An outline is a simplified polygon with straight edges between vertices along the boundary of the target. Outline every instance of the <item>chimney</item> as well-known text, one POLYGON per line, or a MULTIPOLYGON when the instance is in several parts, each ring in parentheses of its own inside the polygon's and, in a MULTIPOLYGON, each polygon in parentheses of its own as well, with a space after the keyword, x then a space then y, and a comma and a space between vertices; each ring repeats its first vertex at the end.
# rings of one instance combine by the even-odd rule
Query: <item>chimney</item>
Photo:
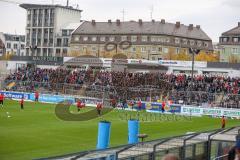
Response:
POLYGON ((201 28, 200 25, 196 25, 196 28, 199 29, 201 28))
POLYGON ((193 30, 193 24, 190 24, 188 28, 189 30, 193 30))
POLYGON ((142 23, 142 19, 139 19, 139 25, 142 25, 143 21, 142 23))
POLYGON ((155 23, 155 21, 156 20, 152 19, 152 23, 155 23))
POLYGON ((180 28, 180 22, 178 22, 180 21, 176 22, 176 26, 175 24, 176 28, 180 28))
POLYGON ((111 24, 111 22, 112 24, 111 19, 109 19, 108 22, 109 23, 111 24))
POLYGON ((238 27, 240 27, 240 22, 238 22, 238 27))
POLYGON ((165 24, 165 19, 161 19, 161 23, 164 24, 165 24))
POLYGON ((120 24, 120 20, 118 19, 116 21, 118 27, 120 24))
POLYGON ((96 24, 95 20, 92 20, 92 25, 95 25, 96 24))

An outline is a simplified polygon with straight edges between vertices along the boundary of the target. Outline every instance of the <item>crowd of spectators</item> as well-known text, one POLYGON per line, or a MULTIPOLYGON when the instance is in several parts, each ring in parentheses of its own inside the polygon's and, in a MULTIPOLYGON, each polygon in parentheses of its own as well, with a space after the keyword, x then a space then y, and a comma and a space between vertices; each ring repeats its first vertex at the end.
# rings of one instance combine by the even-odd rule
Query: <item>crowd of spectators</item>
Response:
POLYGON ((67 89, 80 90, 84 87, 86 96, 97 95, 102 96, 101 92, 105 92, 112 97, 124 99, 140 99, 144 100, 149 99, 149 97, 159 98, 161 96, 170 99, 176 103, 182 102, 188 104, 194 103, 198 104, 205 103, 211 104, 219 100, 219 105, 226 106, 236 106, 238 107, 240 99, 239 95, 240 93, 240 78, 233 78, 224 76, 210 75, 196 75, 192 78, 190 75, 182 74, 151 73, 138 73, 118 72, 110 71, 82 70, 77 69, 71 70, 65 68, 49 69, 45 69, 25 67, 26 68, 19 68, 16 72, 12 73, 5 79, 5 83, 15 82, 17 84, 11 89, 16 90, 24 89, 26 91, 34 91, 43 88, 49 91, 62 92, 67 89))

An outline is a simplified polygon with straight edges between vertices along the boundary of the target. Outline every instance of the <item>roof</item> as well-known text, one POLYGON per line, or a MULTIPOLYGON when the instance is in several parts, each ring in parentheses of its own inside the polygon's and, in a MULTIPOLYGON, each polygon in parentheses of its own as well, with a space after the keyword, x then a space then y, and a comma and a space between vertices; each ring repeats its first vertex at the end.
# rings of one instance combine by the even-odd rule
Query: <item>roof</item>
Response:
POLYGON ((19 38, 20 36, 20 41, 23 42, 25 42, 25 35, 18 35, 8 34, 4 34, 5 40, 6 41, 19 41, 18 37, 19 38))
POLYGON ((176 27, 176 24, 172 23, 163 23, 159 21, 151 22, 142 22, 142 24, 139 24, 139 22, 133 21, 124 22, 120 22, 120 25, 117 24, 117 22, 95 22, 95 24, 91 24, 93 22, 85 21, 77 28, 73 34, 148 34, 167 35, 171 35, 181 37, 182 37, 205 40, 211 40, 207 34, 200 28, 194 27, 190 31, 189 26, 188 26, 181 24, 180 27, 176 27))
POLYGON ((230 29, 230 30, 223 33, 222 32, 223 37, 225 35, 239 35, 240 33, 240 22, 239 22, 237 27, 235 27, 232 29, 230 29))
POLYGON ((83 22, 79 22, 77 23, 69 23, 62 27, 62 29, 69 30, 74 30, 78 28, 81 24, 83 22))
POLYGON ((22 3, 24 4, 20 4, 19 6, 25 9, 40 8, 62 8, 76 11, 81 12, 82 12, 82 10, 76 9, 71 6, 64 6, 56 4, 57 5, 43 4, 32 4, 22 3))

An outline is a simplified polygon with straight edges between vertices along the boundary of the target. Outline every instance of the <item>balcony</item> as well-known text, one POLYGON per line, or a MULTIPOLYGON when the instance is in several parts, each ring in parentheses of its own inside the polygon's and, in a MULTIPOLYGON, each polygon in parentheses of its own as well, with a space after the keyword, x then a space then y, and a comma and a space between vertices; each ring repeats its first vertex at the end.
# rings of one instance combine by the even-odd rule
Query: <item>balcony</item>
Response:
POLYGON ((240 45, 240 42, 226 41, 228 42, 219 42, 220 45, 240 45))

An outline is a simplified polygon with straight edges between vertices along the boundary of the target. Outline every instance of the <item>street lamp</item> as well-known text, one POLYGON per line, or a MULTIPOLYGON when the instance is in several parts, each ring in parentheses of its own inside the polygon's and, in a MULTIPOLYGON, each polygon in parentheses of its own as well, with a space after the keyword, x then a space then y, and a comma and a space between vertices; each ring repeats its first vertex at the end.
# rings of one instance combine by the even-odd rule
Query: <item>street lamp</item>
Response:
POLYGON ((192 55, 192 67, 191 76, 192 88, 193 86, 193 80, 194 68, 195 58, 195 54, 199 54, 200 50, 198 49, 189 48, 189 53, 193 54, 192 55))

